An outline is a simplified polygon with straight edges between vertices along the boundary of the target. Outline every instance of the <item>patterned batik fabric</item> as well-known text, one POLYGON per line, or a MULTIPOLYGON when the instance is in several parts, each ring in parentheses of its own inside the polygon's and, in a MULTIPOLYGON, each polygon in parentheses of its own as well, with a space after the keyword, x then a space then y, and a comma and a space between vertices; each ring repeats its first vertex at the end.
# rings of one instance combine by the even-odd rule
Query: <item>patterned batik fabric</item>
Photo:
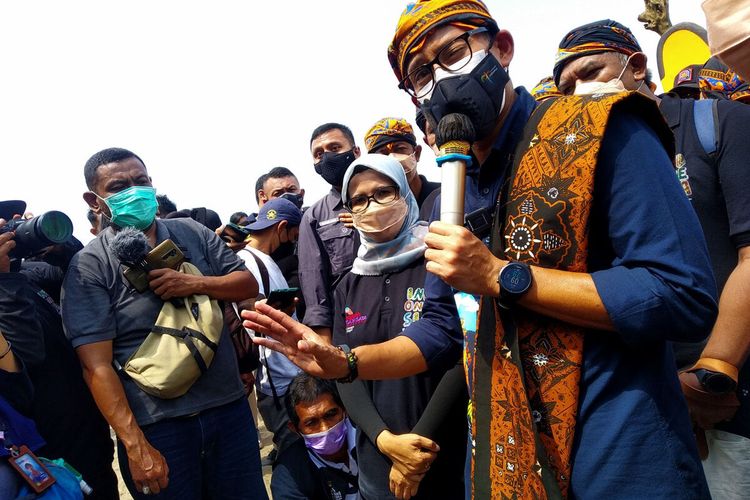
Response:
MULTIPOLYGON (((584 333, 583 329, 518 308, 511 310, 501 309, 493 299, 484 296, 474 350, 464 356, 474 363, 471 420, 473 497, 499 499, 567 498, 571 469, 571 452, 575 433, 584 333)), ((498 214, 492 236, 492 251, 501 258, 537 266, 576 272, 587 272, 589 224, 597 159, 611 110, 622 103, 629 109, 639 108, 647 120, 665 129, 654 103, 641 95, 623 92, 619 94, 562 97, 545 103, 533 114, 518 150, 504 214, 498 214)))
POLYGON ((388 58, 394 72, 400 81, 404 76, 404 65, 406 57, 430 30, 448 23, 453 24, 467 22, 469 26, 476 27, 484 25, 490 25, 496 29, 497 25, 490 15, 484 3, 478 0, 418 0, 417 2, 409 3, 399 18, 393 39, 388 49, 388 58))
POLYGON ((401 118, 386 117, 376 122, 365 135, 364 141, 368 154, 391 142, 398 141, 404 141, 416 146, 416 138, 412 127, 405 119, 401 118))
POLYGON ((550 98, 559 97, 563 95, 556 86, 552 77, 547 77, 539 81, 536 86, 531 91, 532 97, 538 102, 542 102, 550 98))
POLYGON ((747 82, 743 82, 739 87, 730 94, 730 99, 734 101, 750 104, 750 86, 747 82))
POLYGON ((728 98, 745 83, 736 73, 730 70, 724 71, 704 68, 699 71, 699 80, 698 80, 700 91, 704 93, 717 92, 724 94, 728 98))
POLYGON ((564 65, 576 58, 586 55, 590 55, 605 52, 618 52, 629 56, 642 50, 639 44, 629 28, 615 21, 607 19, 580 26, 569 32, 561 41, 556 55, 553 70, 554 83, 559 84, 560 78, 564 65))

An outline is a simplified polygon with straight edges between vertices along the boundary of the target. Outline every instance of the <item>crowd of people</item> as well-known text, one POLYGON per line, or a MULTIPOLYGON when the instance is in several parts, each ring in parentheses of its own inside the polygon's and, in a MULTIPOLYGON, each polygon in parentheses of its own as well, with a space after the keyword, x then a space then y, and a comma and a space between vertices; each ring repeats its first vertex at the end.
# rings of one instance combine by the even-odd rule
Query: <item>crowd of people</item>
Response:
POLYGON ((164 193, 157 194, 144 160, 128 149, 109 148, 91 155, 83 169, 92 241, 84 247, 59 225, 45 230, 42 217, 28 218, 24 201, 0 200, 0 456, 0 498, 118 498, 118 479, 112 468, 116 447, 122 479, 133 498, 268 499, 262 466, 271 467, 270 493, 273 499, 643 498, 744 499, 750 475, 750 215, 746 185, 750 184, 750 141, 743 139, 750 117, 747 57, 720 19, 715 33, 732 68, 716 57, 680 71, 670 92, 657 96, 646 55, 628 27, 606 19, 574 27, 561 41, 550 73, 530 92, 509 80, 515 41, 479 0, 418 0, 401 14, 387 54, 398 84, 414 102, 416 131, 404 117, 376 120, 360 143, 344 123, 324 123, 311 132, 309 147, 312 165, 331 191, 307 206, 303 187, 292 170, 278 166, 259 176, 254 188, 258 212, 238 211, 225 221, 206 207, 179 210, 164 193), (417 172, 423 146, 465 164, 464 226, 441 221, 441 186, 417 172), (458 112, 469 126, 468 154, 456 154, 447 124, 458 112), (261 458, 258 419, 273 437, 273 451, 261 458))

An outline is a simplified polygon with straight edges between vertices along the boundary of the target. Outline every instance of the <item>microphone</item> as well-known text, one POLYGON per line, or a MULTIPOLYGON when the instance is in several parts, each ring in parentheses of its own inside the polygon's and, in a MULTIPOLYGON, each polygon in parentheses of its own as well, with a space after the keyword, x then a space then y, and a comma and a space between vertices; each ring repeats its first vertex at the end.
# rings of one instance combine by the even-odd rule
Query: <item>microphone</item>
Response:
POLYGON ((131 227, 125 227, 116 234, 110 245, 112 251, 119 261, 127 266, 123 273, 125 277, 138 292, 142 293, 149 289, 148 274, 151 268, 146 259, 151 249, 150 245, 143 232, 131 227))
POLYGON ((149 242, 143 232, 131 227, 125 227, 116 234, 110 245, 113 252, 118 259, 130 267, 142 267, 145 259, 151 249, 149 242))
POLYGON ((472 161, 469 151, 475 139, 475 129, 467 116, 459 113, 453 113, 447 115, 440 120, 436 130, 436 142, 441 154, 437 159, 438 165, 441 169, 441 206, 440 221, 453 224, 464 225, 464 204, 466 168, 471 165, 472 161))

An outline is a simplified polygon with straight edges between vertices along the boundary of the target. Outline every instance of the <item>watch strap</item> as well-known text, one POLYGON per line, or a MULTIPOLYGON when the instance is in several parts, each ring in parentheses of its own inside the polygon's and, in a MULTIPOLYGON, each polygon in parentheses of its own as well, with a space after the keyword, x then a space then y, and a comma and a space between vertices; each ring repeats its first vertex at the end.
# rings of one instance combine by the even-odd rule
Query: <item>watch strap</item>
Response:
POLYGON ((358 359, 355 353, 351 350, 349 346, 345 344, 341 344, 336 347, 345 354, 349 372, 347 376, 335 380, 340 383, 350 383, 358 378, 358 359))
POLYGON ((739 371, 737 367, 725 361, 714 358, 700 358, 691 368, 686 371, 691 372, 700 369, 705 369, 714 372, 720 373, 725 375, 732 379, 736 384, 738 381, 739 371))

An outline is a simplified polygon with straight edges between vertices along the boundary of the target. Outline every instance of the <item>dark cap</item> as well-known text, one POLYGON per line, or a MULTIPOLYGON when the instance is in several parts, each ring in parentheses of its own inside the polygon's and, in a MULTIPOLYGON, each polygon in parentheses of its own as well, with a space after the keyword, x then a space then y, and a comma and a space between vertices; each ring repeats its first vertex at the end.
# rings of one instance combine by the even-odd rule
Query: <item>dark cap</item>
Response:
POLYGON ((698 84, 700 70, 702 69, 703 65, 690 65, 681 70, 676 76, 674 80, 674 87, 690 88, 698 90, 699 88, 699 82, 698 84))
POLYGON ((23 215, 26 209, 26 202, 19 200, 9 200, 5 201, 0 201, 0 217, 6 220, 11 220, 14 215, 23 215))
POLYGON ((282 198, 275 198, 265 203, 260 209, 255 221, 244 228, 251 231, 261 231, 278 223, 283 220, 287 221, 289 226, 296 227, 300 225, 302 216, 300 209, 289 200, 282 198))

